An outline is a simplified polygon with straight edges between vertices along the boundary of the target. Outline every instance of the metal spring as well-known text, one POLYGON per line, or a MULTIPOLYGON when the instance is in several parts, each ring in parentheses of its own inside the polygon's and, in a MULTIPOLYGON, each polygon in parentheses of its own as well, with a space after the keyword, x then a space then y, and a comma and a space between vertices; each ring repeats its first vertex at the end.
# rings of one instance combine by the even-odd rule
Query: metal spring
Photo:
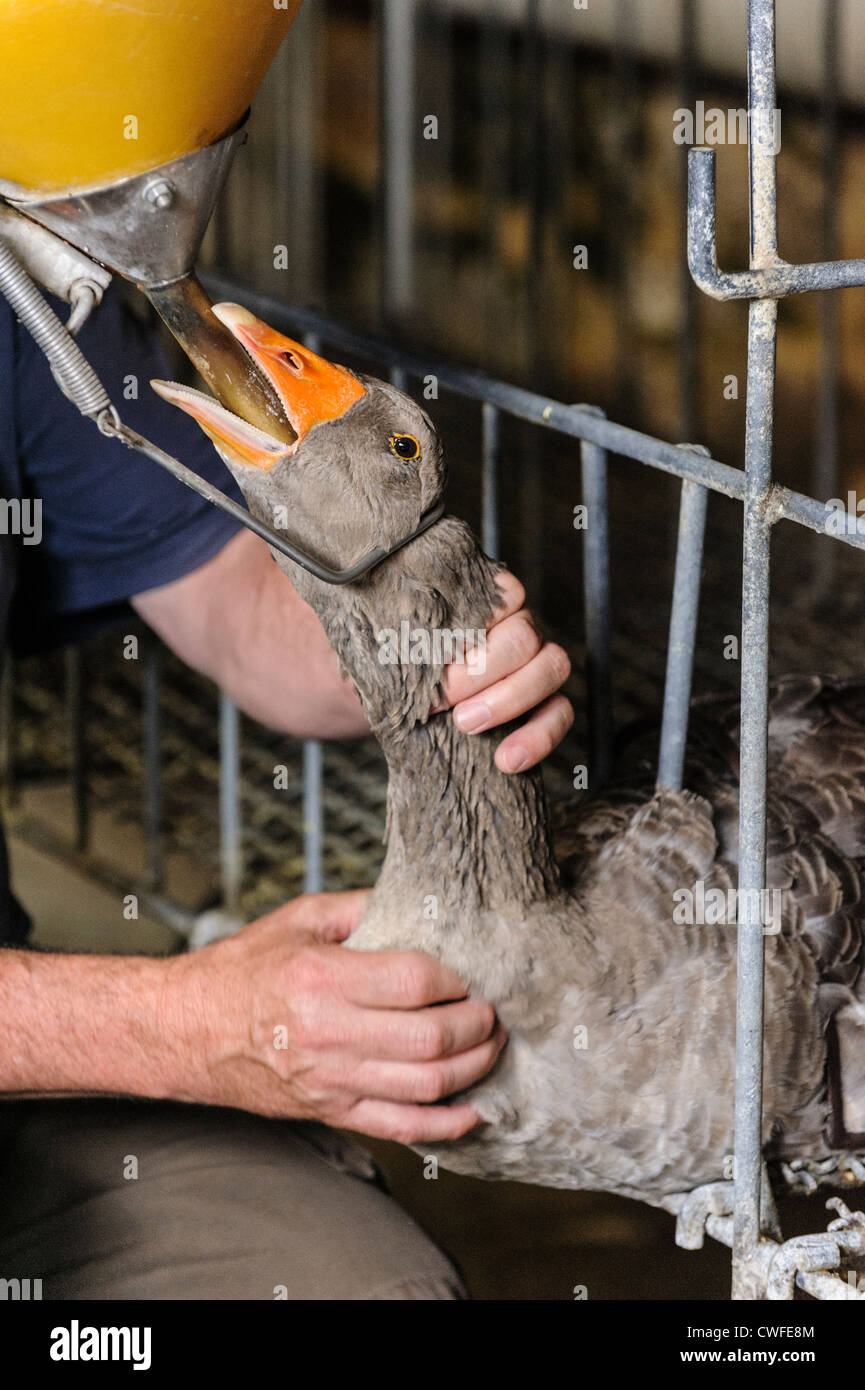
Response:
POLYGON ((64 393, 83 415, 98 419, 106 412, 113 412, 111 401, 99 379, 64 325, 51 308, 35 284, 10 251, 0 244, 0 288, 18 318, 30 333, 49 361, 56 380, 64 393))

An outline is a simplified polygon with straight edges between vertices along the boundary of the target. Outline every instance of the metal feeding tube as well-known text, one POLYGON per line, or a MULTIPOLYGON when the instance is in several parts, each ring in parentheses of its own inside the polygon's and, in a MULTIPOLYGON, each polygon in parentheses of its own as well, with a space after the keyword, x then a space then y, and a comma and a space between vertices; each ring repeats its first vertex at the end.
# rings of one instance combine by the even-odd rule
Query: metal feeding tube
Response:
POLYGON ((220 403, 272 437, 288 445, 295 443, 296 434, 272 386, 234 337, 212 311, 211 300, 192 271, 167 283, 140 286, 147 298, 220 403))

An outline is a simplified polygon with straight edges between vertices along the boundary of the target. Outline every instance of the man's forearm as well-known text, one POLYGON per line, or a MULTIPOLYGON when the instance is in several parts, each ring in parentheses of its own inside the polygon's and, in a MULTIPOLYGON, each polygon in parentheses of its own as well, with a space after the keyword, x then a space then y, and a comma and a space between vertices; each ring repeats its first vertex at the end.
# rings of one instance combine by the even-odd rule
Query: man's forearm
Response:
POLYGON ((246 712, 263 723, 294 735, 332 739, 364 736, 370 730, 352 682, 339 676, 338 660, 314 611, 300 598, 290 581, 268 555, 257 579, 254 604, 237 612, 234 639, 223 655, 219 683, 246 712))
POLYGON ((182 1047, 167 996, 168 962, 141 957, 46 954, 33 951, 0 949, 0 1093, 7 1097, 27 1095, 117 1094, 168 1099, 175 1093, 175 1079, 182 1047))
POLYGON ((211 677, 251 716, 276 729, 301 737, 341 738, 362 736, 369 729, 352 683, 339 677, 337 659, 313 610, 301 600, 286 576, 272 561, 266 544, 248 531, 236 537, 211 561, 182 579, 135 597, 133 603, 139 613, 183 660, 211 677))

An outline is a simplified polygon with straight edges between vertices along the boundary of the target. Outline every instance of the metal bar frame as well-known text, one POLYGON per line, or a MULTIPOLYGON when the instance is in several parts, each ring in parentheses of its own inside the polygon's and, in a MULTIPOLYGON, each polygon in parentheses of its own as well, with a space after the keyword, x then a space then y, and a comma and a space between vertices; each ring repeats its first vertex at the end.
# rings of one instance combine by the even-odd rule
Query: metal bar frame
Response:
POLYGON ((386 323, 397 321, 411 310, 414 294, 414 271, 413 200, 415 149, 414 72, 416 57, 416 0, 382 0, 381 41, 382 70, 384 75, 381 121, 383 234, 381 274, 382 315, 386 323))
POLYGON ((658 766, 658 784, 675 789, 681 789, 686 746, 688 715, 696 639, 708 492, 702 485, 686 479, 682 483, 664 695, 658 766))

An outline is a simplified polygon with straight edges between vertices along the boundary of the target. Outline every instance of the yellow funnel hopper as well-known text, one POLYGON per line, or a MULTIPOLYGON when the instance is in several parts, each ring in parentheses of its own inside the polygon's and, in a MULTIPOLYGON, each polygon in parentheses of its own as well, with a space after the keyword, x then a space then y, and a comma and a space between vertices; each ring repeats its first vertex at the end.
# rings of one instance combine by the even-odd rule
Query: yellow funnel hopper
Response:
POLYGON ((87 0, 0 0, 0 179, 37 193, 84 189, 142 173, 213 143, 237 124, 252 99, 300 5, 300 0, 137 0, 133 3, 87 0))

